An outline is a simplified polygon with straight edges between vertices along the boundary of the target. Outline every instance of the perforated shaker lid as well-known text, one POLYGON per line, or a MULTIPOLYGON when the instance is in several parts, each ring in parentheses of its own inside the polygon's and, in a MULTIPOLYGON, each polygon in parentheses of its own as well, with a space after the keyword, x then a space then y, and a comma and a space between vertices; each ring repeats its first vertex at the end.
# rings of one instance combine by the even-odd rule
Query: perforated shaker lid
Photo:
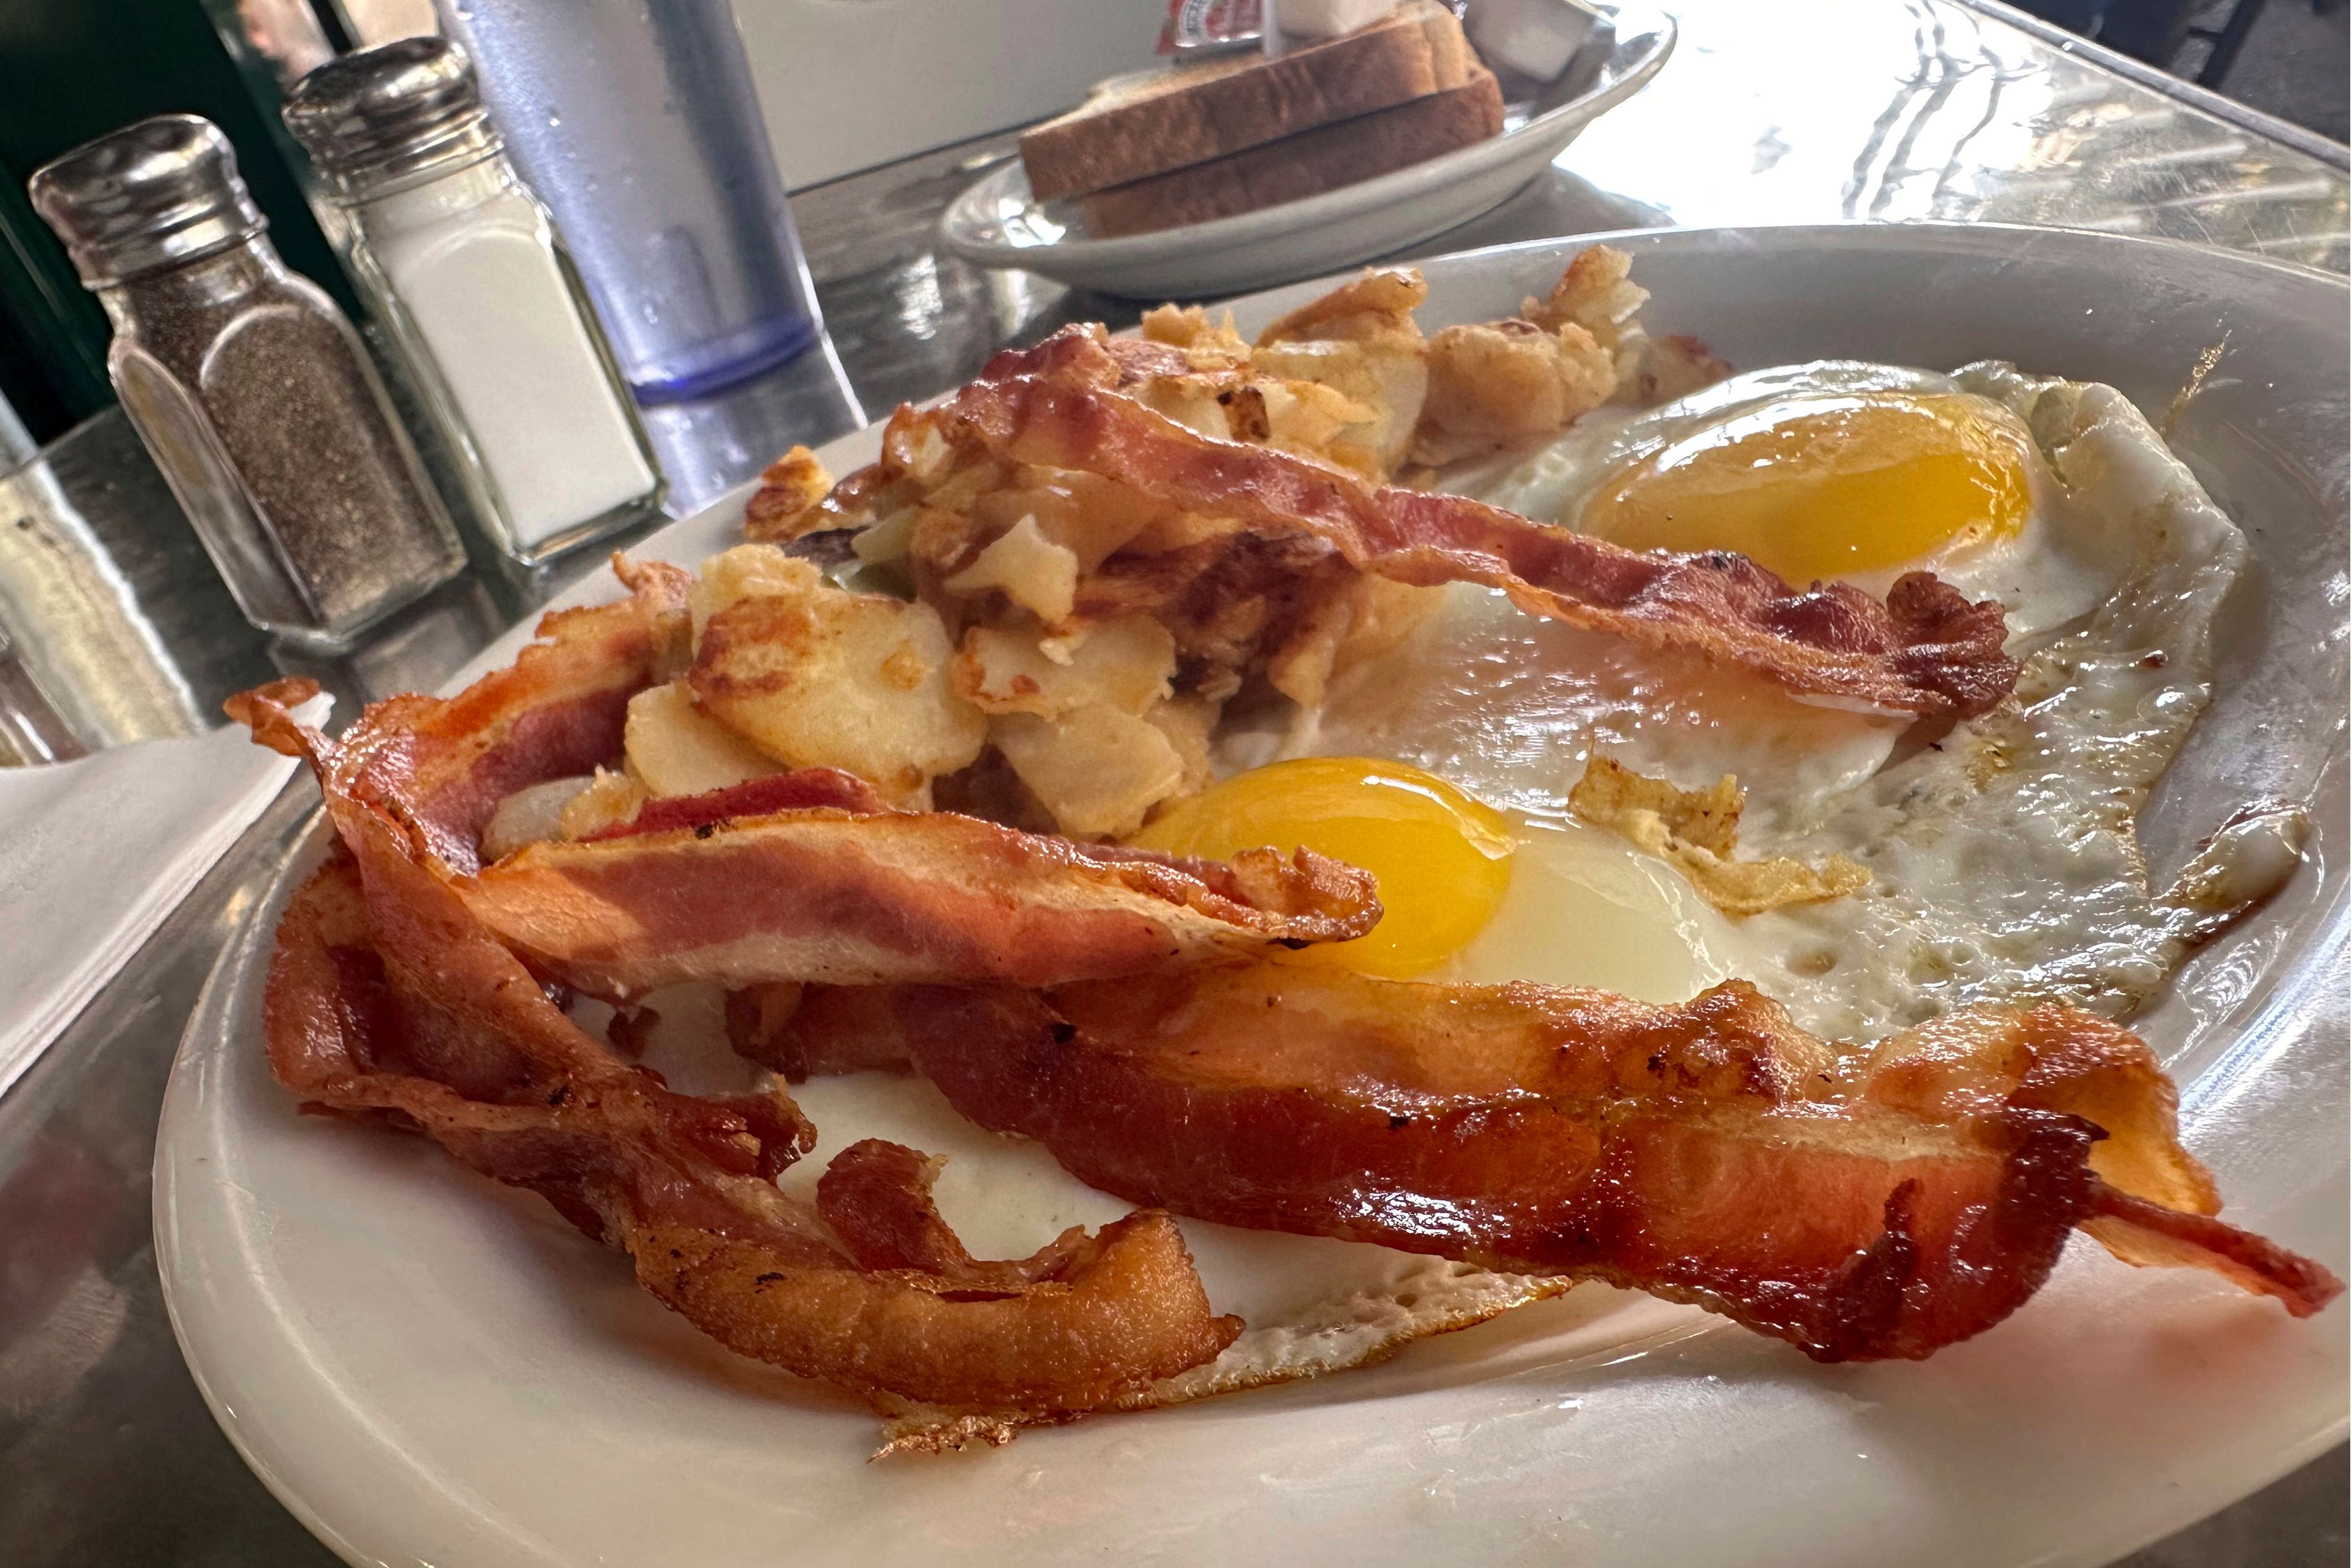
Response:
POLYGON ((437 36, 403 39, 339 58, 306 74, 289 93, 281 110, 285 122, 319 167, 346 195, 402 176, 474 161, 503 146, 481 103, 472 64, 460 48, 437 36))
POLYGON ((144 120, 71 150, 36 171, 27 184, 33 205, 63 240, 86 286, 98 288, 216 251, 262 231, 268 225, 239 178, 233 147, 215 125, 199 116, 171 113, 144 120))

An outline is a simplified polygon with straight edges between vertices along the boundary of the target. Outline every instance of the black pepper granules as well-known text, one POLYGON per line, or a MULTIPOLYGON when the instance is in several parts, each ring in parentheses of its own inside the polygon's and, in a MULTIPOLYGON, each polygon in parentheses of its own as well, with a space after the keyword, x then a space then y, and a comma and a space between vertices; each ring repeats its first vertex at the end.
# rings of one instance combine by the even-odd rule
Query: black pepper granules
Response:
POLYGON ((193 115, 148 119, 69 153, 37 172, 29 184, 36 207, 66 241, 86 285, 98 294, 115 327, 109 367, 125 410, 249 620, 269 631, 333 649, 464 568, 464 552, 350 323, 322 290, 282 265, 236 171, 233 153, 217 128, 193 115))

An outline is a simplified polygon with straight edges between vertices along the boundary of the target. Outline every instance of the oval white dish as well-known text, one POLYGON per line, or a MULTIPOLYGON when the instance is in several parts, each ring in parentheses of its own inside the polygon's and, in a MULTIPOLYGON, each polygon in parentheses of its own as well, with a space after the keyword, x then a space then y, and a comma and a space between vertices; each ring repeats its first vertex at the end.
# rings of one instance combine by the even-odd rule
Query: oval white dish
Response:
MULTIPOLYGON (((877 1424, 858 1403, 728 1354, 634 1287, 625 1266, 528 1199, 476 1178, 421 1141, 298 1117, 262 1059, 257 1012, 277 904, 306 853, 224 957, 182 1045, 157 1143, 155 1239, 168 1301, 193 1372, 226 1431, 278 1498, 351 1562, 466 1565, 1070 1563, 1118 1557, 1346 1564, 1515 1563, 2096 1564, 2185 1524, 2339 1442, 2346 1427, 2347 1311, 2301 1323, 2199 1275, 2125 1269, 2079 1240, 2042 1295, 1999 1329, 1920 1364, 1831 1366, 1681 1310, 1580 1290, 1339 1378, 1026 1435, 1007 1449, 866 1466, 877 1424)), ((1695 332, 1745 366, 1840 353, 1945 366, 1990 355, 2119 386, 2160 414, 2202 348, 2227 336, 2228 354, 2174 426, 2176 445, 2254 541, 2259 579, 2222 637, 2219 699, 2162 790, 2148 824, 2158 865, 2229 803, 2263 794, 2316 794, 2312 858, 2273 905, 2194 961, 2172 1000, 2139 1022, 2181 1080, 2186 1142, 2216 1168, 2233 1218, 2346 1272, 2346 755, 2340 597, 2347 464, 2343 280, 2213 251, 2116 237, 1987 227, 1850 226, 1630 235, 1655 330, 1695 332)), ((1430 325, 1502 313, 1549 282, 1580 238, 1431 260, 1430 325)), ((690 563, 733 536, 740 496, 665 531, 646 552, 690 563)), ((1242 304, 1252 327, 1314 291, 1305 284, 1242 304)), ((870 430, 826 448, 835 473, 872 454, 870 430)), ((520 628, 467 672, 510 659, 520 628)))

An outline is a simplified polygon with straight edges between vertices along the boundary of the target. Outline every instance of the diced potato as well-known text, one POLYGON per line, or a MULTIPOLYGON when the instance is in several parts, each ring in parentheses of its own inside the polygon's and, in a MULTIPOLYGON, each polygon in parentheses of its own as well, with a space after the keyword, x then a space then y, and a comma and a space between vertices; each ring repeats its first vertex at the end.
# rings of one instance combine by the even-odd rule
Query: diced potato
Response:
POLYGON ((1044 537, 1034 517, 1025 516, 982 551, 970 565, 942 584, 949 592, 970 597, 993 588, 1050 625, 1066 621, 1074 607, 1079 569, 1074 552, 1044 537))
POLYGON ((1428 296, 1425 281, 1416 268, 1370 269, 1279 319, 1260 333, 1256 347, 1292 341, 1362 341, 1405 332, 1418 339, 1420 332, 1412 313, 1428 296))
POLYGON ((572 795, 561 811, 558 826, 559 837, 574 841, 607 827, 633 820, 648 795, 641 784, 626 773, 612 773, 600 769, 586 788, 572 795))
POLYGON ((1571 322, 1552 330, 1517 319, 1445 328, 1429 341, 1429 385, 1412 455, 1419 461, 1436 464, 1549 437, 1609 399, 1617 385, 1613 361, 1585 329, 1571 322))
POLYGON ((903 458, 906 468, 918 481, 929 485, 943 480, 955 461, 954 449, 933 423, 922 422, 914 426, 903 449, 903 458))
POLYGON ((1168 692, 1177 664, 1172 634, 1149 616, 1128 616, 1044 642, 1033 631, 982 627, 968 629, 951 668, 951 684, 965 700, 991 714, 1022 712, 1053 720, 1082 707, 1101 704, 1138 716, 1168 692))
POLYGON ((1649 297, 1647 290, 1630 281, 1631 256, 1609 247, 1594 246, 1575 256, 1546 300, 1525 300, 1521 314, 1553 332, 1571 324, 1583 330, 1612 362, 1620 381, 1630 380, 1639 362, 1643 331, 1636 315, 1649 297))
MULTIPOLYGON (((1349 422, 1324 440, 1327 447, 1345 465, 1383 479, 1406 458, 1427 391, 1428 380, 1422 340, 1416 332, 1362 342, 1347 341, 1286 341, 1263 345, 1254 354, 1254 364, 1261 374, 1324 387, 1346 399, 1358 411, 1349 422), (1364 457, 1350 462, 1359 450, 1364 457)), ((1277 426, 1276 445, 1288 445, 1277 426)))
POLYGON ((1139 828, 1152 805, 1184 787, 1185 763, 1160 727, 1105 704, 1080 709, 1052 721, 1025 712, 1000 715, 991 721, 990 736, 1024 783, 1066 834, 1087 837, 1118 837, 1139 828))
POLYGON ((1225 410, 1218 394, 1231 384, 1230 378, 1192 375, 1174 376, 1162 374, 1121 390, 1139 403, 1199 435, 1212 439, 1227 439, 1231 431, 1225 410))
POLYGON ((778 763, 697 706, 685 680, 677 680, 639 692, 628 704, 625 731, 625 749, 629 766, 654 796, 701 794, 782 771, 778 763))
POLYGON ((963 767, 975 758, 985 737, 986 719, 949 689, 945 671, 952 651, 938 612, 926 605, 850 592, 826 584, 814 566, 767 546, 741 546, 709 562, 696 595, 697 650, 688 680, 704 710, 783 765, 839 767, 862 776, 896 805, 921 805, 929 777, 963 767))
POLYGON ((746 502, 744 527, 747 538, 762 542, 791 541, 818 527, 832 525, 818 507, 832 487, 832 479, 809 447, 796 445, 761 473, 760 489, 746 502))
POLYGON ((1025 515, 1033 518, 1045 539, 1071 549, 1082 574, 1094 572, 1113 553, 1129 543, 1162 509, 1141 493, 1118 481, 1087 472, 1024 465, 1010 487, 978 497, 971 509, 975 521, 993 531, 1008 530, 1025 515))
POLYGON ((909 552, 919 508, 905 507, 879 519, 856 534, 851 542, 852 552, 866 565, 887 565, 904 562, 909 552))
POLYGON ((561 837, 564 808, 596 783, 593 777, 583 776, 546 781, 507 795, 482 830, 479 853, 486 863, 500 859, 530 843, 561 837))
POLYGON ((1179 790, 1168 799, 1196 794, 1209 786, 1214 777, 1210 758, 1210 743, 1222 712, 1222 704, 1195 695, 1160 700, 1142 716, 1167 739, 1181 762, 1182 775, 1179 790))
POLYGON ((919 590, 928 599, 944 576, 951 574, 966 563, 978 539, 987 536, 974 519, 964 513, 925 506, 915 510, 908 535, 907 555, 919 590))
POLYGON ((699 645, 710 616, 742 599, 767 595, 793 595, 808 592, 820 579, 813 564, 791 556, 772 545, 752 544, 733 548, 705 560, 698 576, 688 594, 694 644, 699 645))
POLYGON ((1143 339, 1187 350, 1197 369, 1246 361, 1250 348, 1234 328, 1231 310, 1224 311, 1219 321, 1212 323, 1202 307, 1163 304, 1144 313, 1139 328, 1143 339))
POLYGON ((1354 599, 1345 584, 1307 606, 1297 627, 1268 657, 1266 674, 1269 685, 1307 710, 1320 709, 1339 647, 1353 621, 1354 599))
MULTIPOLYGON (((1702 341, 1686 335, 1671 335, 1647 341, 1631 391, 1633 400, 1648 405, 1672 401, 1727 378, 1733 372, 1730 363, 1715 355, 1702 341)), ((1629 390, 1621 384, 1621 393, 1629 390)))
POLYGON ((965 511, 979 496, 1002 489, 1010 478, 1010 465, 985 458, 963 463, 951 470, 925 492, 923 499, 925 506, 954 511, 965 511))

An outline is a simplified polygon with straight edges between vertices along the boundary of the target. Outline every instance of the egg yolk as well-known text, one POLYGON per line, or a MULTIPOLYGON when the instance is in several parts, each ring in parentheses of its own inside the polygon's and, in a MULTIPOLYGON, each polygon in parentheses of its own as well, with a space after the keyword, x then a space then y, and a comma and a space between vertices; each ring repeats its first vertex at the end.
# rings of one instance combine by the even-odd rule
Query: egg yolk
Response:
POLYGON ((1354 758, 1308 758, 1270 764, 1237 775, 1174 807, 1129 841, 1136 846, 1182 855, 1224 859, 1244 849, 1268 845, 1286 854, 1300 847, 1365 869, 1375 878, 1384 914, 1371 933, 1347 942, 1323 944, 1278 955, 1305 963, 1335 963, 1378 974, 1406 977, 1430 970, 1469 942, 1490 921, 1509 886, 1513 841, 1504 816, 1429 773, 1402 763, 1354 758))
POLYGON ((1983 401, 1948 394, 1797 394, 1731 417, 1642 457, 1605 477, 1580 513, 1580 530, 1637 549, 1737 550, 1798 586, 1937 556, 1948 550, 2011 537, 2023 528, 2031 505, 2026 467, 2031 437, 2005 410, 1983 401))

